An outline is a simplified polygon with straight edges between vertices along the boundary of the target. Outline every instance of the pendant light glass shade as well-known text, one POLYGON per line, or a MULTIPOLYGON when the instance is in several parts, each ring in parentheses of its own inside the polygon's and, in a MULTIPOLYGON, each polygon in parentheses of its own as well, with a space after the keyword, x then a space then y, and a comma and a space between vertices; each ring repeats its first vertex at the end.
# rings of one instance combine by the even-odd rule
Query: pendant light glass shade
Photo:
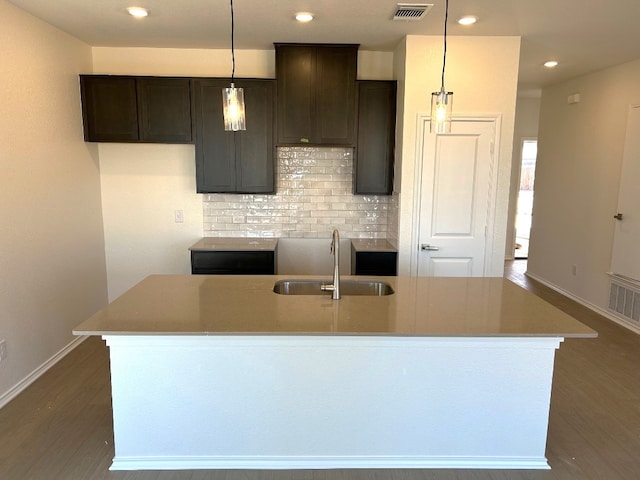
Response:
POLYGON ((230 0, 231 26, 231 46, 232 70, 230 87, 222 89, 224 130, 227 131, 235 131, 246 130, 245 112, 244 93, 242 88, 236 88, 234 84, 235 72, 235 56, 234 35, 235 31, 234 14, 233 0, 230 0))
POLYGON ((449 5, 449 0, 445 0, 445 10, 444 29, 443 42, 444 46, 443 51, 443 60, 441 78, 441 88, 439 92, 433 92, 431 100, 430 132, 438 134, 447 133, 451 132, 453 94, 453 92, 446 92, 444 84, 447 53, 447 28, 449 5))
POLYGON ((225 131, 235 131, 246 130, 245 115, 244 93, 242 88, 236 88, 233 82, 230 87, 222 89, 223 101, 223 107, 224 127, 225 131))
POLYGON ((431 109, 430 132, 439 134, 451 132, 451 120, 452 114, 453 92, 447 92, 442 89, 438 92, 433 92, 431 99, 431 109))

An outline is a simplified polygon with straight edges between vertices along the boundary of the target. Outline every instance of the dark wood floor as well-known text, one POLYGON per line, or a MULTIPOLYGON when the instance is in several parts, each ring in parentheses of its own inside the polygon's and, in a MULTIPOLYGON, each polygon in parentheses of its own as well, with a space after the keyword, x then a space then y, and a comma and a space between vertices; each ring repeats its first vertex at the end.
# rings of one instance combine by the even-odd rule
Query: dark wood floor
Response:
POLYGON ((347 470, 293 471, 180 471, 158 472, 108 472, 113 454, 113 436, 111 420, 108 351, 101 340, 93 337, 83 343, 0 411, 0 480, 266 480, 553 480, 580 479, 611 480, 640 478, 640 337, 524 276, 525 262, 508 262, 505 274, 509 279, 535 293, 598 331, 599 339, 566 339, 557 353, 550 417, 547 456, 552 467, 550 471, 468 470, 347 470))

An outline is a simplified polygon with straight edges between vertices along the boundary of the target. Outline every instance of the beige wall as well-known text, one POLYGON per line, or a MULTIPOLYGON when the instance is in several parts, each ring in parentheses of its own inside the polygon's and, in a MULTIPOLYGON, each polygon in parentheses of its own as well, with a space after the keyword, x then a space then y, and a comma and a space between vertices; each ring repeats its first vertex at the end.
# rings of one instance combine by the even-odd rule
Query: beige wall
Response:
POLYGON ((540 117, 538 156, 536 173, 534 211, 528 270, 545 281, 596 307, 606 308, 608 301, 608 281, 606 273, 610 266, 614 224, 613 216, 616 212, 628 106, 632 103, 640 103, 640 59, 556 85, 543 90, 540 117), (580 93, 580 104, 567 105, 567 96, 580 93), (571 272, 576 265, 576 276, 571 272))
MULTIPOLYGON (((500 277, 503 271, 513 137, 520 41, 519 37, 451 37, 448 41, 447 65, 445 83, 446 89, 454 92, 454 117, 493 114, 500 116, 502 126, 497 147, 498 156, 497 160, 498 176, 494 217, 493 243, 491 247, 491 261, 487 268, 487 274, 500 277)), ((417 151, 417 121, 420 114, 428 115, 430 107, 430 92, 439 90, 442 65, 442 39, 438 36, 408 36, 396 50, 396 55, 403 58, 404 62, 396 62, 395 68, 397 79, 404 79, 399 98, 401 103, 398 115, 402 115, 402 137, 398 144, 401 150, 397 153, 396 178, 396 190, 399 196, 399 224, 398 241, 400 274, 409 274, 412 270, 411 254, 417 247, 417 237, 414 231, 414 204, 417 193, 414 188, 417 151)))
MULTIPOLYGON (((93 73, 100 74, 177 76, 207 76, 230 77, 231 73, 231 55, 229 50, 186 49, 164 48, 131 48, 93 47, 93 73)), ((275 54, 273 50, 235 50, 236 64, 235 73, 237 77, 261 78, 275 78, 275 54)))
POLYGON ((538 124, 541 100, 539 96, 533 97, 517 97, 512 158, 511 184, 509 200, 509 211, 505 249, 505 257, 508 259, 514 259, 515 243, 515 222, 517 211, 517 204, 519 188, 520 174, 521 152, 523 140, 528 139, 537 138, 538 132, 538 124))
POLYGON ((6 339, 8 358, 0 363, 0 406, 38 374, 48 361, 73 341, 71 329, 104 305, 107 295, 100 198, 100 182, 96 148, 83 142, 78 73, 91 69, 91 48, 86 45, 25 13, 4 0, 0 0, 0 77, 2 81, 0 108, 0 257, 0 338, 6 339))
POLYGON ((99 145, 103 217, 109 293, 109 301, 113 300, 151 273, 190 274, 190 259, 188 248, 203 236, 203 212, 201 195, 196 194, 194 145, 131 144, 103 143, 99 145), (175 223, 175 210, 183 210, 184 223, 175 223))
MULTIPOLYGON (((127 48, 93 47, 93 73, 134 75, 185 76, 209 76, 228 77, 231 73, 231 61, 230 50, 181 49, 161 48, 127 48)), ((275 50, 236 50, 236 76, 252 78, 275 78, 275 50)), ((376 80, 393 79, 393 52, 358 51, 358 78, 376 80)))

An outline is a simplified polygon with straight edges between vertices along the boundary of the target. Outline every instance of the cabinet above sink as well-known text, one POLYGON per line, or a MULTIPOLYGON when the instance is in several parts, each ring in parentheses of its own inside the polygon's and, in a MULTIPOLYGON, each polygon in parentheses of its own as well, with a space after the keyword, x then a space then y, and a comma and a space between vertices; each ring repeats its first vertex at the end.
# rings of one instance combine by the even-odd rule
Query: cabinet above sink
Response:
POLYGON ((315 145, 354 146, 355 140, 357 53, 358 45, 324 44, 291 44, 275 43, 278 116, 278 145, 315 145))

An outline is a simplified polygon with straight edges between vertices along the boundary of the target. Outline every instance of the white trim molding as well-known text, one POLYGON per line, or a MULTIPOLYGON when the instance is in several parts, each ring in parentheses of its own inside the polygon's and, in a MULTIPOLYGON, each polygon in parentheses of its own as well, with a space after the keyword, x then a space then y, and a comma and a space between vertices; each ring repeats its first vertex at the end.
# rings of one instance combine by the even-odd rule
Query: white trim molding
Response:
POLYGON ((134 457, 116 458, 109 469, 113 471, 132 470, 179 470, 250 469, 273 470, 330 469, 361 468, 426 469, 532 469, 541 470, 550 468, 544 457, 515 457, 507 459, 500 457, 431 457, 423 456, 403 457, 375 456, 337 456, 313 457, 291 456, 271 456, 259 457, 237 456, 222 457, 218 456, 154 457, 134 457))
POLYGON ((89 337, 83 336, 75 338, 68 344, 34 370, 22 380, 10 389, 0 397, 0 408, 2 408, 19 395, 23 391, 80 344, 89 337))

